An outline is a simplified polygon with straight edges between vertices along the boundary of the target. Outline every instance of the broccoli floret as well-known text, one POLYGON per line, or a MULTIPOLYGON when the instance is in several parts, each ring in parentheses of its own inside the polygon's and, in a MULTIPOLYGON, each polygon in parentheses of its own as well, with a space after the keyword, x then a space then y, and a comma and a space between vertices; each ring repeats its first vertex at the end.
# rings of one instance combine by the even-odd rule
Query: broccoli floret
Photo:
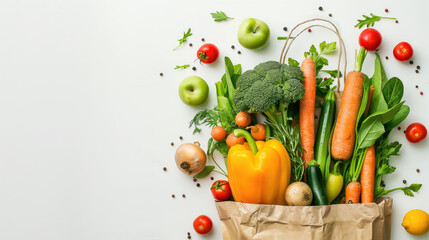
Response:
POLYGON ((278 62, 274 61, 266 61, 268 62, 261 63, 257 65, 254 69, 255 72, 262 76, 265 76, 269 70, 276 69, 280 69, 282 65, 278 62))
POLYGON ((267 72, 265 76, 265 81, 267 81, 277 86, 279 86, 281 85, 287 80, 285 75, 281 69, 272 69, 267 72))
POLYGON ((245 91, 237 91, 234 96, 234 103, 236 104, 236 108, 241 111, 252 112, 265 112, 275 104, 282 98, 282 93, 281 88, 274 85, 266 81, 258 81, 245 91))
POLYGON ((286 103, 292 103, 297 101, 303 98, 304 97, 305 91, 304 87, 300 80, 294 79, 290 79, 286 81, 285 82, 283 86, 283 94, 282 92, 283 97, 283 101, 286 103))
POLYGON ((244 90, 248 89, 250 87, 257 81, 261 80, 262 78, 262 76, 261 76, 254 71, 253 70, 249 70, 247 71, 246 71, 238 78, 236 83, 237 89, 244 90))
POLYGON ((281 69, 285 75, 286 79, 297 79, 303 81, 304 79, 303 73, 302 72, 300 68, 295 66, 292 66, 284 64, 281 67, 281 69))

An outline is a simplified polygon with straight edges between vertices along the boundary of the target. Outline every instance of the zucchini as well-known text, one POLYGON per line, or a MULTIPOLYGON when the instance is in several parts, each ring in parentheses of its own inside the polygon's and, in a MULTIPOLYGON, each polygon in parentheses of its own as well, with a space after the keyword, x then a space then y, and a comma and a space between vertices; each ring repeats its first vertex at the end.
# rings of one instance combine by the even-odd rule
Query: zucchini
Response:
POLYGON ((321 171, 319 165, 316 164, 314 160, 308 164, 307 169, 307 182, 311 189, 313 194, 313 205, 328 205, 328 200, 326 195, 325 188, 324 180, 322 177, 321 171))
POLYGON ((322 108, 316 137, 315 146, 315 159, 318 165, 319 164, 323 179, 327 179, 327 176, 329 176, 329 171, 330 159, 328 156, 330 137, 334 122, 335 110, 335 98, 334 91, 332 88, 326 95, 322 108))

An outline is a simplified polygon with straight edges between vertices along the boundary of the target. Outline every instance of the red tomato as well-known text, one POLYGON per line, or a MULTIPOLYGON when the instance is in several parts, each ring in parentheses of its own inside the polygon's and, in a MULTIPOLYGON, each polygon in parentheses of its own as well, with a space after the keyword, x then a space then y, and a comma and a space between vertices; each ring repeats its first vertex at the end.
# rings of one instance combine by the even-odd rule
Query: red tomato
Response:
POLYGON ((409 141, 413 143, 416 143, 424 139, 427 135, 427 130, 423 124, 419 123, 411 123, 407 128, 405 133, 408 140, 409 141))
POLYGON ((195 231, 200 234, 208 234, 211 230, 213 225, 211 220, 208 216, 204 215, 200 215, 194 220, 193 225, 195 231))
POLYGON ((211 134, 211 136, 217 141, 221 141, 226 138, 227 133, 225 129, 221 126, 216 126, 212 129, 211 134))
POLYGON ((411 59, 413 55, 413 49, 411 45, 409 43, 405 42, 399 42, 401 43, 397 44, 393 50, 393 54, 395 58, 399 61, 407 61, 411 59))
POLYGON ((219 51, 217 47, 213 44, 208 43, 201 46, 197 52, 197 56, 199 60, 203 63, 208 64, 212 63, 216 61, 219 55, 219 51))
POLYGON ((367 51, 374 51, 378 49, 381 44, 382 40, 382 37, 380 33, 376 30, 372 28, 368 28, 361 32, 360 36, 359 37, 359 42, 360 46, 364 47, 367 51))
POLYGON ((228 181, 223 180, 219 180, 215 182, 214 182, 212 186, 211 187, 211 191, 213 195, 214 198, 219 201, 224 201, 229 200, 232 196, 232 194, 230 186, 228 181))

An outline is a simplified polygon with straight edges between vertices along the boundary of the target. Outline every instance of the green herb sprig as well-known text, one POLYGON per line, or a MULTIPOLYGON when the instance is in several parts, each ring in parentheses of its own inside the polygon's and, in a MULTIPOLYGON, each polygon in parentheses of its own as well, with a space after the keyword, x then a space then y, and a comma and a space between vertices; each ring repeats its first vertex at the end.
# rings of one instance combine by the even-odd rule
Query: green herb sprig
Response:
POLYGON ((189 67, 191 65, 188 64, 184 64, 186 65, 175 65, 177 66, 173 69, 185 69, 189 67))
POLYGON ((172 49, 175 50, 181 46, 182 44, 186 42, 188 37, 192 36, 191 29, 190 27, 187 31, 188 32, 184 32, 183 35, 184 36, 180 39, 178 39, 179 43, 179 44, 176 48, 172 49))
POLYGON ((229 19, 233 19, 235 18, 228 17, 224 12, 220 11, 217 11, 213 13, 210 13, 212 17, 214 20, 214 21, 218 22, 225 21, 229 19))
POLYGON ((375 23, 376 22, 380 21, 382 19, 389 19, 396 20, 396 18, 390 17, 384 17, 375 15, 371 13, 370 16, 370 17, 366 15, 363 15, 364 19, 360 19, 356 20, 359 22, 353 27, 361 28, 365 26, 365 24, 367 28, 369 27, 373 27, 375 23))

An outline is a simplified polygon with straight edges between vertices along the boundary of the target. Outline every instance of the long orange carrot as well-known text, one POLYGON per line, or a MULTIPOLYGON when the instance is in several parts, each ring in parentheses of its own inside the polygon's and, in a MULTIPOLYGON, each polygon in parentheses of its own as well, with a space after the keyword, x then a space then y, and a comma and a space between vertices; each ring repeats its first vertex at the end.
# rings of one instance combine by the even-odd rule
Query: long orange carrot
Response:
POLYGON ((375 154, 375 150, 374 145, 369 147, 368 147, 362 167, 360 178, 361 178, 362 191, 361 194, 361 202, 364 203, 369 203, 374 202, 374 192, 375 170, 375 161, 376 163, 375 154))
POLYGON ((358 182, 351 182, 347 185, 346 190, 346 203, 349 204, 354 203, 358 203, 360 202, 361 188, 361 184, 358 182))
POLYGON ((314 159, 315 129, 314 124, 315 104, 316 90, 316 64, 309 55, 301 64, 301 69, 304 75, 304 84, 305 93, 304 97, 300 101, 300 119, 299 117, 300 125, 301 145, 304 150, 303 155, 303 159, 305 163, 305 166, 312 160, 314 159))
POLYGON ((335 126, 331 147, 331 154, 333 158, 340 160, 348 160, 353 154, 355 138, 355 129, 357 117, 363 93, 364 74, 357 71, 352 71, 347 74, 339 112, 335 126))

